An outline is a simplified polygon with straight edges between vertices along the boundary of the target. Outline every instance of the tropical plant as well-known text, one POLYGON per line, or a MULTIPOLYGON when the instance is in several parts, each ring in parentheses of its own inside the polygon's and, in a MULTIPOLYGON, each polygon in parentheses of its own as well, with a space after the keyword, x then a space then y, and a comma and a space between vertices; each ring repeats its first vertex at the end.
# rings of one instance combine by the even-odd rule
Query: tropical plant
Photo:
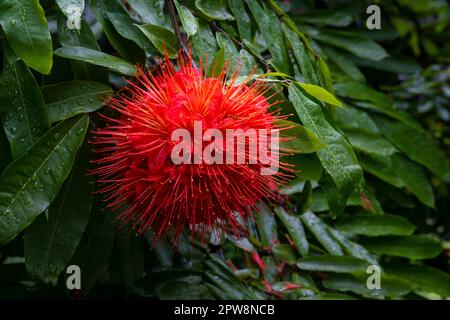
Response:
POLYGON ((251 0, 1 0, 0 5, 0 110, 2 127, 0 133, 0 299, 59 297, 79 298, 132 297, 211 299, 419 299, 450 298, 449 145, 448 129, 450 93, 449 55, 450 9, 445 0, 338 1, 334 0, 265 1, 251 0), (216 230, 208 241, 198 241, 186 233, 175 244, 170 237, 155 241, 151 231, 139 236, 128 226, 119 227, 114 219, 119 212, 107 210, 88 171, 95 156, 89 143, 91 131, 98 125, 105 101, 126 85, 125 79, 132 79, 139 65, 156 66, 166 54, 170 60, 191 51, 196 66, 221 68, 227 62, 238 68, 240 76, 272 86, 267 94, 295 126, 290 132, 289 148, 296 152, 285 160, 296 166, 295 176, 282 192, 282 203, 261 203, 253 218, 239 221, 245 231, 239 236, 216 230), (381 30, 366 29, 367 7, 375 3, 381 8, 381 30), (67 266, 78 265, 82 271, 81 290, 67 290, 67 266), (370 289, 367 284, 369 265, 381 271, 381 288, 370 289))

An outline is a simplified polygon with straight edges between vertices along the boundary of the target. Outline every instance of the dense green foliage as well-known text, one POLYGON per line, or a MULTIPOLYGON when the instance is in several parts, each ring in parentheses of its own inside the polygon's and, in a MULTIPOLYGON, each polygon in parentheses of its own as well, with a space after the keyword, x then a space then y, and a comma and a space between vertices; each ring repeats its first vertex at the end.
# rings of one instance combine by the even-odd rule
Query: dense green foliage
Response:
POLYGON ((355 298, 392 299, 450 298, 450 208, 449 129, 450 113, 450 9, 445 0, 397 0, 375 1, 381 8, 381 30, 370 30, 365 26, 369 2, 322 0, 277 1, 273 0, 127 0, 1 0, 0 5, 0 115, 0 298, 87 298, 120 297, 252 299, 351 299, 355 298), (166 50, 169 58, 176 58, 180 48, 190 48, 197 63, 207 54, 209 63, 221 66, 226 59, 241 67, 240 75, 245 77, 254 69, 254 78, 272 84, 283 114, 291 114, 289 120, 301 124, 293 133, 297 138, 288 145, 297 152, 287 160, 295 165, 297 175, 283 192, 285 203, 263 206, 255 219, 241 222, 250 232, 240 238, 214 233, 208 243, 200 243, 183 234, 174 253, 170 239, 153 243, 151 231, 139 238, 130 228, 119 228, 113 220, 115 213, 103 210, 105 204, 93 193, 92 177, 85 174, 93 157, 87 133, 95 127, 104 99, 125 85, 123 77, 133 76, 136 64, 154 65, 166 50), (82 271, 82 292, 66 291, 67 265, 78 264, 82 271), (366 285, 368 265, 381 266, 381 289, 369 290, 366 285), (67 17, 72 17, 71 4, 84 10, 80 30, 68 28, 67 17))

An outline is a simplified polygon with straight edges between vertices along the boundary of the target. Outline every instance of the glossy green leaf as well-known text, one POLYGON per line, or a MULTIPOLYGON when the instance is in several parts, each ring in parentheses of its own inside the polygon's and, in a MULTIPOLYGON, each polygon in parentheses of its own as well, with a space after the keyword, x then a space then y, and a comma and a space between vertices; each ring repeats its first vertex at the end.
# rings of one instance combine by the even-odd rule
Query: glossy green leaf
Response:
POLYGON ((256 21, 261 33, 267 44, 272 57, 272 63, 278 71, 289 74, 291 73, 291 65, 288 54, 280 21, 274 12, 270 10, 265 10, 265 7, 260 6, 257 1, 247 1, 247 5, 248 5, 252 14, 256 21))
POLYGON ((258 231, 262 244, 267 247, 271 247, 273 244, 278 242, 277 224, 274 215, 264 203, 258 203, 258 212, 255 218, 258 231))
POLYGON ((198 60, 200 60, 200 58, 205 59, 205 56, 208 56, 208 61, 213 61, 210 57, 214 56, 217 50, 217 46, 216 39, 209 26, 205 21, 199 19, 198 24, 198 31, 191 39, 194 57, 198 60))
POLYGON ((86 228, 85 235, 81 240, 79 245, 70 262, 71 265, 78 265, 82 273, 81 280, 81 289, 84 294, 88 293, 97 281, 97 280, 103 276, 113 247, 116 227, 112 224, 111 217, 98 209, 100 204, 95 202, 94 205, 89 222, 86 228))
POLYGON ((353 235, 379 236, 390 235, 411 235, 415 229, 414 225, 406 219, 400 216, 387 214, 381 215, 365 214, 361 214, 346 218, 338 224, 338 228, 348 234, 353 235))
POLYGON ((48 112, 50 120, 52 123, 60 121, 81 113, 87 113, 96 111, 102 107, 107 97, 113 94, 112 89, 108 86, 100 83, 88 81, 72 81, 70 82, 64 82, 53 85, 45 86, 41 88, 45 101, 48 106, 48 112))
POLYGON ((44 74, 49 74, 52 67, 52 43, 47 21, 45 17, 44 12, 38 0, 2 0, 0 4, 0 24, 10 45, 17 56, 21 58, 30 67, 44 74))
POLYGON ((251 39, 251 21, 246 9, 242 0, 228 0, 228 5, 236 20, 237 26, 239 31, 240 39, 242 40, 247 39, 251 39))
POLYGON ((147 24, 145 25, 136 25, 143 33, 152 43, 163 56, 167 52, 168 57, 172 59, 176 58, 178 53, 179 45, 179 41, 175 34, 169 30, 163 27, 156 25, 147 24))
POLYGON ((278 217, 282 222, 287 230, 289 235, 294 242, 297 249, 299 253, 303 256, 307 256, 309 251, 309 246, 302 223, 299 217, 288 213, 281 207, 276 207, 275 212, 278 217))
MULTIPOLYGON (((135 63, 142 62, 145 58, 145 54, 134 42, 129 40, 121 35, 116 28, 107 15, 112 13, 117 14, 128 15, 128 13, 120 3, 116 1, 104 0, 88 0, 90 10, 94 15, 96 19, 101 25, 103 31, 112 47, 126 60, 135 63)), ((122 24, 128 30, 132 27, 123 22, 122 24)), ((130 34, 129 31, 119 30, 123 34, 130 34)))
POLYGON ((352 82, 336 84, 335 87, 337 94, 342 97, 362 101, 355 104, 358 105, 357 106, 382 112, 387 115, 393 118, 401 121, 419 129, 422 127, 406 112, 395 109, 391 100, 385 95, 362 83, 352 82))
POLYGON ((136 71, 135 67, 130 63, 117 57, 95 50, 83 47, 75 46, 66 46, 55 50, 54 54, 65 58, 83 61, 96 65, 106 67, 117 72, 127 75, 131 76, 135 75, 136 71))
MULTIPOLYGON (((80 30, 67 28, 66 25, 67 18, 63 14, 59 14, 57 24, 57 32, 59 43, 63 46, 77 46, 89 48, 95 50, 100 51, 100 48, 97 42, 90 26, 82 19, 80 22, 80 30)), ((70 63, 75 79, 83 80, 106 81, 107 77, 105 70, 101 67, 97 66, 81 61, 71 60, 70 63)))
POLYGON ((301 219, 305 225, 314 235, 319 242, 330 254, 338 256, 344 255, 343 254, 342 250, 339 244, 329 233, 327 229, 327 226, 321 219, 311 212, 307 212, 301 215, 301 219))
POLYGON ((9 64, 5 59, 4 69, 0 77, 0 104, 2 107, 2 120, 6 135, 10 143, 13 159, 15 159, 26 153, 30 148, 50 127, 49 119, 44 101, 41 93, 34 77, 23 61, 18 61, 13 64, 9 64))
MULTIPOLYGON (((325 46, 322 48, 325 52, 328 59, 333 63, 348 76, 351 80, 361 82, 365 82, 365 76, 354 62, 350 59, 350 55, 346 55, 342 52, 333 48, 325 46)), ((371 63, 375 62, 371 60, 365 60, 371 63)))
POLYGON ((274 244, 272 248, 272 253, 277 261, 282 262, 284 262, 290 265, 296 264, 295 263, 297 258, 294 251, 290 245, 286 244, 274 244))
POLYGON ((92 207, 93 199, 93 191, 92 177, 87 175, 87 171, 89 163, 90 149, 89 145, 85 144, 79 154, 73 170, 57 196, 48 209, 48 214, 42 214, 25 230, 24 251, 27 269, 33 277, 47 283, 56 283, 59 275, 64 271, 76 249, 87 224, 92 207))
POLYGON ((317 152, 319 150, 323 149, 325 146, 319 139, 312 131, 305 127, 289 121, 285 120, 279 120, 275 123, 282 128, 293 127, 288 129, 280 131, 280 136, 288 138, 289 140, 281 142, 281 148, 288 150, 291 152, 304 154, 317 152))
POLYGON ((296 33, 295 33, 284 23, 282 23, 282 26, 284 33, 292 48, 293 53, 297 63, 300 69, 302 76, 307 83, 315 84, 319 84, 318 78, 314 69, 314 65, 311 60, 311 58, 306 51, 305 46, 301 41, 296 33))
POLYGON ((179 16, 183 27, 185 31, 189 36, 193 36, 197 32, 198 28, 198 24, 196 19, 190 11, 189 9, 179 3, 178 1, 174 0, 175 5, 179 16))
POLYGON ((311 84, 302 83, 298 83, 299 86, 307 93, 313 97, 319 100, 334 106, 341 107, 343 107, 342 103, 332 94, 323 88, 319 86, 311 84))
POLYGON ((394 186, 399 187, 405 187, 417 197, 421 202, 430 207, 434 207, 434 202, 435 202, 433 190, 422 167, 398 153, 393 154, 388 158, 375 154, 359 153, 358 156, 361 164, 365 170, 394 186))
POLYGON ((164 18, 164 14, 160 4, 160 0, 128 0, 128 2, 133 9, 142 17, 143 21, 150 24, 162 26, 167 28, 169 25, 164 18))
POLYGON ((381 285, 379 289, 368 289, 367 284, 367 277, 370 275, 360 276, 356 276, 348 274, 329 274, 323 282, 323 283, 326 288, 345 292, 352 292, 368 298, 383 299, 387 297, 392 298, 398 298, 407 294, 412 290, 408 283, 400 279, 391 276, 391 277, 383 274, 381 278, 381 285))
POLYGON ((215 77, 219 76, 223 69, 226 60, 225 59, 225 50, 226 49, 222 48, 220 50, 216 52, 212 61, 212 62, 207 71, 207 75, 210 77, 215 77))
POLYGON ((449 169, 449 163, 445 156, 444 152, 439 149, 437 141, 424 131, 422 130, 418 130, 403 123, 393 121, 386 118, 378 117, 373 117, 383 135, 397 147, 413 160, 422 164, 435 174, 441 177, 445 176, 449 169))
POLYGON ((440 270, 425 266, 401 264, 397 264, 393 265, 387 265, 383 268, 388 275, 393 275, 408 282, 411 287, 418 291, 422 291, 437 294, 444 298, 450 298, 450 275, 440 270))
POLYGON ((114 27, 121 36, 132 41, 142 49, 150 52, 151 44, 149 40, 136 26, 137 21, 133 19, 127 14, 114 12, 109 12, 108 17, 114 27))
POLYGON ((289 97, 304 125, 316 134, 319 139, 326 145, 326 148, 318 151, 317 154, 324 168, 331 176, 337 188, 339 199, 346 199, 352 190, 356 187, 361 188, 364 182, 362 174, 362 170, 354 153, 351 147, 345 138, 330 125, 325 116, 320 105, 306 97, 295 85, 289 86, 289 97))
POLYGON ((371 264, 378 265, 378 263, 375 257, 369 253, 367 249, 366 249, 358 243, 350 240, 342 233, 334 228, 328 227, 328 230, 332 237, 337 240, 345 252, 350 255, 357 258, 370 262, 371 264))
POLYGON ((234 17, 227 11, 224 0, 195 0, 195 6, 204 14, 208 17, 212 19, 219 20, 234 20, 234 17))
POLYGON ((435 257, 441 253, 442 249, 440 244, 434 240, 425 236, 412 235, 408 236, 388 236, 369 238, 361 240, 361 244, 371 251, 378 254, 383 254, 393 256, 404 257, 412 259, 426 259, 435 257))
POLYGON ((85 1, 83 0, 56 0, 56 2, 58 6, 67 18, 71 18, 74 15, 82 14, 84 10, 85 5, 85 1))
POLYGON ((307 32, 311 37, 320 41, 346 50, 362 58, 377 61, 383 59, 388 56, 387 52, 381 46, 365 37, 358 35, 358 34, 346 31, 338 31, 322 29, 309 29, 308 27, 307 32))
POLYGON ((371 264, 368 262, 354 257, 348 256, 319 255, 321 256, 312 256, 303 258, 298 261, 297 265, 301 270, 316 271, 330 272, 341 273, 365 273, 367 268, 371 264))
POLYGON ((65 180, 69 174, 78 149, 82 142, 88 126, 88 116, 78 116, 67 120, 54 127, 35 143, 30 150, 11 164, 0 177, 0 245, 11 240, 25 228, 32 223, 35 218, 49 206, 56 196, 65 180))

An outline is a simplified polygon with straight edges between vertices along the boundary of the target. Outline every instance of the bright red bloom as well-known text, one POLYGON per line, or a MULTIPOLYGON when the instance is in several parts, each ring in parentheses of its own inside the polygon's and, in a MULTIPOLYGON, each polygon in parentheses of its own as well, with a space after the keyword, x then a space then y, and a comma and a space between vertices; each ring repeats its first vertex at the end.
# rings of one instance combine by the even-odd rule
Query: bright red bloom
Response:
MULTIPOLYGON (((140 69, 137 79, 107 103, 119 116, 103 116, 107 121, 105 127, 96 131, 93 143, 98 145, 99 159, 95 161, 98 166, 94 171, 101 186, 99 192, 104 194, 108 207, 123 208, 119 218, 137 228, 138 234, 152 228, 157 239, 172 230, 175 238, 187 227, 193 234, 200 229, 202 237, 216 227, 237 231, 238 227, 238 215, 245 217, 255 208, 259 200, 277 200, 279 186, 286 181, 286 175, 281 172, 271 175, 260 175, 260 169, 265 166, 261 163, 251 164, 249 150, 245 149, 245 163, 224 164, 175 164, 171 157, 172 149, 179 141, 172 141, 171 136, 175 129, 186 129, 194 135, 194 122, 201 121, 203 133, 212 128, 220 130, 225 138, 226 129, 264 129, 269 130, 277 128, 274 123, 281 118, 268 110, 270 106, 263 94, 268 90, 262 82, 249 83, 250 77, 244 83, 236 84, 237 76, 233 74, 228 78, 225 70, 217 78, 207 77, 200 69, 192 68, 190 57, 187 62, 181 58, 179 70, 175 69, 168 59, 155 71, 147 73, 140 69)), ((230 145, 218 140, 219 149, 225 153, 230 145)), ((286 166, 280 162, 279 166, 282 170, 286 166)), ((233 151, 237 153, 237 143, 233 151)))

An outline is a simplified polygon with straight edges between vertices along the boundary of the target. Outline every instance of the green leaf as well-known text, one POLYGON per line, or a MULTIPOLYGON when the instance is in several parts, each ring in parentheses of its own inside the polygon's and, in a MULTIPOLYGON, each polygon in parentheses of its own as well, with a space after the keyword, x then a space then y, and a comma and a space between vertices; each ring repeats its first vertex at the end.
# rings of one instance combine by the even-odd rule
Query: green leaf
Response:
POLYGON ((310 11, 306 14, 298 15, 295 16, 294 19, 304 23, 304 22, 308 22, 317 25, 325 25, 339 27, 346 27, 351 23, 353 19, 351 15, 349 10, 343 10, 341 11, 337 9, 333 9, 331 10, 318 10, 310 11))
POLYGON ((223 69, 225 62, 225 50, 226 49, 222 48, 218 51, 217 51, 212 62, 207 71, 207 75, 210 77, 215 77, 219 76, 223 69))
POLYGON ((394 264, 396 265, 387 265, 383 267, 384 271, 390 275, 395 276, 408 282, 409 285, 417 291, 422 291, 437 294, 444 298, 450 298, 450 276, 446 273, 440 270, 425 266, 407 265, 394 264))
POLYGON ((291 73, 291 65, 288 54, 280 21, 276 15, 272 10, 267 10, 259 5, 257 1, 247 1, 247 5, 248 5, 252 14, 256 21, 261 33, 267 44, 272 57, 272 63, 277 70, 284 73, 289 74, 291 73))
POLYGON ((298 251, 302 256, 307 256, 309 251, 309 246, 301 220, 299 217, 288 213, 281 207, 276 207, 275 212, 278 217, 282 222, 287 230, 289 235, 293 240, 298 251))
POLYGON ((2 155, 0 158, 0 174, 4 170, 11 161, 12 158, 11 155, 10 145, 2 126, 0 128, 0 151, 2 155))
POLYGON ((364 169, 372 174, 389 183, 397 187, 405 187, 417 197, 421 202, 430 207, 434 207, 434 193, 423 168, 419 165, 400 154, 396 153, 387 158, 376 154, 358 153, 359 159, 364 169))
POLYGON ((438 256, 442 250, 441 245, 437 242, 426 236, 414 235, 408 236, 386 236, 363 239, 359 242, 368 249, 368 250, 378 254, 385 254, 391 256, 405 257, 412 259, 426 259, 438 256))
POLYGON ((302 76, 306 82, 314 84, 318 84, 319 82, 317 75, 314 69, 314 65, 311 60, 311 58, 308 54, 303 43, 299 38, 297 34, 292 31, 285 23, 282 23, 282 26, 284 33, 292 48, 293 53, 301 72, 302 76))
MULTIPOLYGON (((111 21, 108 16, 109 13, 116 13, 125 15, 129 14, 119 2, 107 0, 89 0, 89 7, 97 20, 101 25, 102 29, 113 48, 125 59, 135 63, 142 62, 145 58, 145 53, 133 42, 125 38, 123 38, 111 21)), ((128 31, 132 26, 127 26, 125 22, 125 27, 128 31)), ((121 29, 120 32, 125 33, 121 29)))
POLYGON ((117 249, 119 259, 122 278, 123 282, 128 290, 132 292, 136 282, 144 276, 144 259, 142 243, 133 230, 129 228, 124 228, 116 233, 115 246, 117 249))
MULTIPOLYGON (((350 54, 347 55, 339 51, 327 46, 323 46, 322 49, 325 51, 327 58, 346 74, 352 80, 359 82, 365 82, 365 78, 363 74, 358 67, 350 58, 350 54)), ((365 60, 371 63, 375 62, 371 60, 365 60)))
POLYGON ((73 46, 66 46, 55 50, 54 54, 65 58, 83 61, 96 65, 102 66, 123 74, 131 76, 135 75, 136 71, 135 67, 130 63, 117 57, 95 50, 83 47, 73 46))
POLYGON ((338 100, 337 100, 335 96, 323 88, 319 86, 311 84, 302 83, 298 83, 299 86, 307 93, 317 99, 324 102, 334 106, 341 107, 343 107, 342 103, 338 100))
POLYGON ((289 140, 281 142, 281 148, 288 150, 291 152, 305 154, 310 153, 314 153, 326 147, 312 131, 305 127, 289 121, 285 120, 278 120, 276 123, 277 127, 284 128, 293 127, 285 130, 281 130, 281 137, 289 138, 289 140))
POLYGON ((11 240, 32 222, 42 212, 47 208, 56 196, 66 178, 69 174, 77 151, 82 142, 88 126, 88 116, 78 116, 62 122, 50 130, 32 146, 30 150, 11 164, 0 177, 0 245, 11 240))
POLYGON ((5 58, 4 68, 0 78, 0 102, 4 129, 7 137, 10 143, 13 159, 15 159, 23 155, 50 127, 46 106, 38 86, 32 74, 23 61, 18 61, 13 64, 9 64, 5 58))
POLYGON ((70 82, 64 82, 53 85, 45 86, 41 88, 45 101, 48 106, 48 111, 50 119, 52 123, 66 119, 81 113, 87 113, 96 111, 104 105, 104 100, 113 93, 112 89, 108 86, 97 82, 85 81, 72 81, 70 82))
POLYGON ((343 234, 337 230, 330 227, 327 228, 329 232, 339 243, 344 250, 346 252, 350 255, 357 258, 370 262, 371 264, 378 265, 378 263, 374 256, 371 255, 364 247, 357 243, 350 240, 343 234))
POLYGON ((179 16, 183 27, 186 33, 190 36, 192 36, 196 34, 198 29, 198 24, 196 19, 190 11, 189 9, 179 3, 178 1, 174 0, 175 5, 179 16))
POLYGON ((251 21, 246 9, 242 0, 228 0, 228 5, 236 20, 237 25, 240 37, 241 40, 248 39, 252 39, 251 28, 251 21))
POLYGON ((2 0, 0 4, 0 24, 10 45, 17 56, 24 60, 25 63, 32 68, 44 74, 49 74, 52 67, 52 43, 50 34, 45 16, 44 11, 37 0, 2 0))
POLYGON ((281 263, 282 262, 284 262, 290 265, 296 264, 295 263, 297 258, 294 251, 293 250, 288 244, 281 244, 279 243, 272 246, 272 253, 277 261, 281 263))
MULTIPOLYGON (((89 48, 95 50, 100 51, 100 47, 98 45, 90 26, 82 19, 80 25, 80 30, 74 29, 68 29, 65 24, 67 19, 63 14, 59 14, 57 24, 57 34, 59 42, 62 46, 77 46, 89 48)), ((102 81, 107 82, 107 76, 105 70, 99 66, 91 65, 85 62, 73 60, 71 60, 70 63, 75 79, 89 80, 102 81)))
POLYGON ((65 183, 58 195, 48 209, 48 217, 43 214, 37 217, 35 221, 26 229, 24 244, 24 252, 27 269, 33 277, 47 283, 56 283, 59 276, 64 269, 68 264, 78 245, 87 224, 92 207, 93 199, 93 188, 92 179, 87 174, 87 169, 89 164, 90 146, 86 143, 79 153, 77 161, 71 174, 65 183))
POLYGON ((358 161, 351 147, 344 137, 332 127, 328 121, 327 121, 320 105, 306 97, 294 84, 289 87, 289 96, 298 114, 304 125, 315 133, 320 140, 328 147, 318 151, 317 154, 324 168, 332 178, 336 186, 338 193, 338 198, 345 201, 355 186, 361 188, 364 183, 361 166, 360 168, 358 161))
POLYGON ((381 46, 365 37, 358 35, 358 34, 346 31, 338 31, 322 29, 305 28, 305 30, 312 38, 348 51, 362 58, 376 61, 381 60, 388 56, 387 52, 381 46))
POLYGON ((346 218, 342 222, 338 223, 337 227, 344 232, 351 235, 381 236, 388 235, 411 235, 415 229, 414 225, 406 219, 400 216, 387 214, 382 215, 366 214, 361 214, 346 218))
MULTIPOLYGON (((193 53, 198 61, 202 56, 203 60, 206 56, 213 57, 217 50, 217 46, 216 39, 209 26, 205 21, 199 19, 198 24, 198 32, 191 38, 193 53)), ((210 67, 205 65, 205 69, 206 68, 210 67)), ((207 59, 210 61, 213 59, 207 59)))
POLYGON ((364 84, 356 82, 348 82, 344 83, 341 83, 334 86, 338 95, 342 97, 362 101, 362 102, 355 103, 357 106, 382 112, 387 115, 393 118, 401 121, 421 130, 422 128, 412 116, 403 111, 396 110, 391 100, 385 95, 364 84))
POLYGON ((413 160, 422 164, 435 174, 441 177, 445 176, 449 169, 449 164, 443 152, 438 146, 437 141, 424 131, 414 128, 403 123, 393 121, 386 118, 378 117, 373 117, 373 118, 384 136, 409 157, 413 160))
POLYGON ((68 18, 72 18, 72 15, 79 12, 74 12, 73 8, 75 8, 79 11, 80 15, 83 13, 85 5, 85 1, 83 0, 56 0, 56 2, 58 6, 66 17, 68 18))
POLYGON ((298 261, 297 265, 301 270, 316 271, 330 272, 341 273, 365 273, 367 268, 371 264, 368 262, 354 257, 348 256, 319 255, 321 256, 312 256, 303 258, 298 261))
POLYGON ((258 206, 258 211, 256 214, 256 223, 261 242, 266 247, 271 247, 273 244, 278 242, 277 224, 274 215, 264 203, 258 203, 257 208, 258 206))
POLYGON ((359 66, 380 70, 392 73, 401 74, 413 74, 421 71, 420 64, 413 59, 407 56, 402 56, 400 57, 388 57, 383 59, 379 61, 366 60, 361 58, 356 57, 352 57, 352 60, 359 66))
POLYGON ((135 24, 138 23, 136 20, 132 19, 129 15, 121 13, 113 12, 108 12, 107 14, 109 19, 119 34, 123 37, 132 41, 136 44, 142 49, 147 51, 151 51, 151 44, 148 38, 137 28, 135 24))
POLYGON ((411 287, 404 281, 395 277, 389 276, 383 274, 380 289, 368 289, 367 284, 367 275, 361 276, 356 276, 348 274, 330 274, 324 279, 323 284, 326 288, 346 292, 350 291, 368 298, 382 299, 387 297, 392 298, 398 298, 407 294, 411 291, 411 287))
POLYGON ((316 238, 322 245, 330 254, 338 256, 342 256, 343 254, 342 250, 339 244, 329 233, 327 229, 327 225, 319 218, 311 212, 307 212, 301 215, 301 219, 308 229, 313 233, 316 238))
POLYGON ((219 20, 235 20, 233 16, 226 10, 226 6, 223 0, 196 0, 195 2, 195 6, 204 14, 208 17, 212 19, 219 20))
POLYGON ((298 154, 289 157, 286 162, 294 165, 296 170, 295 175, 299 178, 303 180, 316 181, 320 180, 323 170, 321 163, 316 154, 298 154))
POLYGON ((81 289, 85 294, 89 292, 99 278, 103 276, 113 247, 115 236, 115 228, 112 224, 110 216, 95 209, 99 207, 100 203, 95 203, 85 232, 85 236, 81 239, 80 243, 69 264, 78 265, 82 271, 81 282, 81 289))
POLYGON ((175 34, 171 31, 163 27, 156 25, 147 24, 145 25, 136 25, 158 50, 163 55, 167 52, 168 58, 173 59, 177 57, 179 46, 179 41, 175 34))
POLYGON ((168 28, 170 24, 166 22, 164 18, 164 14, 160 4, 160 0, 128 0, 128 2, 133 9, 142 17, 143 21, 150 24, 157 25, 168 28))

